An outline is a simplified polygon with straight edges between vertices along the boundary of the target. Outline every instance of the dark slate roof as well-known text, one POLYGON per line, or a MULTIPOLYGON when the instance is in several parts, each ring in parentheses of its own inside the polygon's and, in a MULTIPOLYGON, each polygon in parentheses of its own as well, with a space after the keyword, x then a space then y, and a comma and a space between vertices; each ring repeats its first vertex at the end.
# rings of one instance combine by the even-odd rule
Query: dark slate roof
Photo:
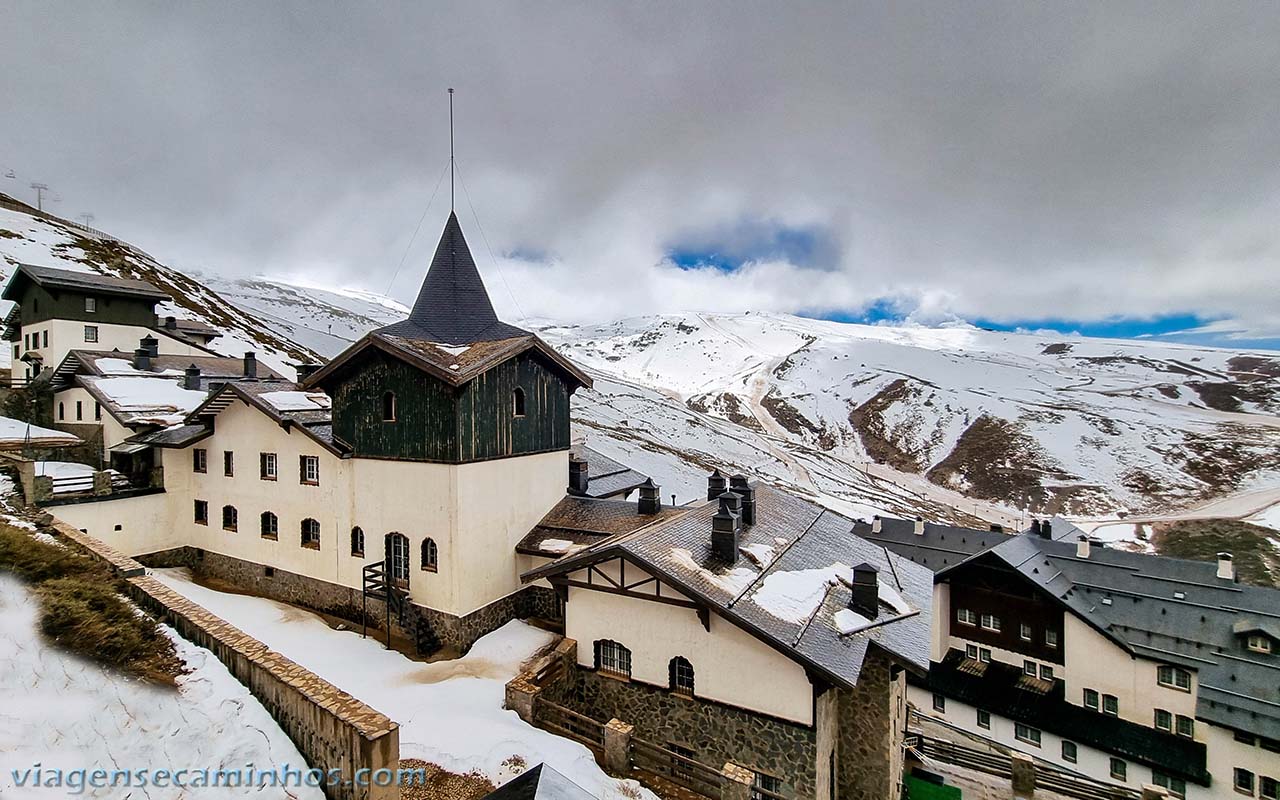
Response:
MULTIPOLYGON (((81 350, 71 350, 55 369, 42 372, 55 392, 73 385, 74 375, 159 376, 167 373, 178 380, 187 367, 194 365, 201 370, 201 386, 205 389, 210 381, 253 380, 244 376, 244 363, 242 358, 218 356, 186 356, 162 354, 151 358, 151 368, 140 374, 127 371, 115 372, 101 367, 96 363, 100 359, 120 359, 132 363, 133 354, 119 351, 81 350)), ((282 376, 259 361, 257 365, 257 380, 278 381, 285 380, 282 376)))
POLYGON ((20 264, 3 293, 4 299, 17 300, 15 289, 20 275, 43 287, 50 288, 61 288, 76 291, 162 301, 171 299, 168 295, 153 285, 144 281, 90 273, 20 264))
POLYGON ((618 534, 525 574, 526 580, 566 573, 614 557, 626 557, 708 608, 829 681, 850 687, 856 684, 868 647, 873 643, 902 663, 922 672, 928 667, 932 585, 932 572, 851 533, 852 520, 768 485, 756 485, 757 521, 739 536, 741 556, 731 568, 714 558, 710 550, 711 517, 719 507, 715 501, 684 507, 687 511, 629 533, 618 534), (883 604, 873 626, 842 635, 834 617, 849 604, 851 567, 866 562, 878 568, 881 584, 897 592, 908 606, 903 614, 883 604), (780 612, 779 603, 768 598, 781 583, 796 580, 806 581, 815 588, 811 601, 797 613, 780 612))
POLYGON ((210 436, 213 432, 212 428, 204 425, 196 425, 188 424, 174 426, 132 436, 125 440, 126 442, 168 448, 183 448, 210 436))
POLYGON ((959 565, 939 571, 938 580, 945 580, 974 563, 996 559, 1038 586, 1075 615, 1126 650, 1144 658, 1180 665, 1199 673, 1196 718, 1273 739, 1280 739, 1280 655, 1249 652, 1240 628, 1280 625, 1280 590, 1242 584, 1216 577, 1216 563, 1184 560, 1111 549, 1094 544, 1087 559, 1077 557, 1076 543, 1024 534, 1009 539, 959 565))
POLYGON ((880 532, 873 531, 874 524, 859 520, 852 526, 855 534, 877 543, 910 560, 935 571, 959 563, 975 553, 985 550, 1009 538, 1008 534, 970 529, 951 525, 925 522, 923 534, 915 534, 915 521, 906 519, 880 518, 880 532))
POLYGON ((443 231, 429 269, 408 319, 379 329, 381 333, 449 345, 459 345, 525 336, 528 332, 502 322, 497 317, 455 214, 451 212, 443 231))
POLYGON ((690 507, 663 507, 657 515, 640 515, 637 502, 569 496, 561 500, 515 547, 518 553, 556 558, 600 542, 614 535, 632 532, 660 521, 690 512, 690 507), (553 544, 545 544, 549 539, 553 544))
POLYGON ((605 498, 617 496, 624 496, 648 480, 647 476, 616 461, 589 447, 577 446, 571 449, 571 457, 586 460, 588 467, 587 471, 588 485, 586 496, 596 498, 605 498))
POLYGON ((940 694, 987 711, 1046 730, 1069 740, 1113 753, 1203 785, 1210 784, 1206 767, 1206 746, 1200 742, 1069 703, 1064 699, 1064 684, 1060 679, 1052 684, 1024 678, 1019 666, 997 662, 982 663, 966 658, 963 652, 951 649, 940 663, 931 665, 927 678, 915 681, 940 694))
POLYGON ((506 784, 485 796, 482 800, 595 800, 593 796, 547 765, 539 764, 506 784))

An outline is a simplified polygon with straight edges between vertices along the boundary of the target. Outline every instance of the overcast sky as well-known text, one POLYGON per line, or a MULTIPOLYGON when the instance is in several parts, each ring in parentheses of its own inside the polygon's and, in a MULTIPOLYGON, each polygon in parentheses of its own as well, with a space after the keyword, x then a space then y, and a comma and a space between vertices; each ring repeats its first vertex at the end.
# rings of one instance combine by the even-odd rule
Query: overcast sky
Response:
POLYGON ((590 320, 675 310, 774 310, 850 319, 896 315, 931 323, 955 318, 1009 325, 1053 323, 1088 330, 1129 317, 1131 334, 1212 323, 1212 338, 1280 339, 1280 5, 1273 3, 916 3, 820 4, 536 2, 396 5, 389 3, 4 3, 0 73, 0 176, 0 190, 31 200, 31 180, 51 184, 62 216, 91 211, 101 226, 181 268, 290 277, 362 287, 412 299, 449 209, 447 86, 457 89, 458 217, 504 315, 590 320), (425 209, 422 228, 391 283, 425 209))

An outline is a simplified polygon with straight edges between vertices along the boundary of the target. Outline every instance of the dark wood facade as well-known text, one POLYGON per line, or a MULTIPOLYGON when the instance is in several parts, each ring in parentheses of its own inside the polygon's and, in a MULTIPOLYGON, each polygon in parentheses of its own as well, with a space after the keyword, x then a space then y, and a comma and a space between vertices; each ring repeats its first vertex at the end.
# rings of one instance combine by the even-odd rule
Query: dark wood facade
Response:
POLYGON ((49 290, 29 280, 24 280, 18 304, 20 308, 19 321, 22 326, 36 324, 52 319, 75 320, 90 323, 130 325, 140 327, 150 327, 156 324, 155 299, 124 297, 62 289, 49 290), (85 297, 96 298, 96 311, 89 312, 85 310, 85 297))
POLYGON ((351 447, 355 457, 458 463, 569 449, 569 405, 572 385, 533 351, 527 351, 493 367, 460 387, 453 387, 418 368, 373 347, 334 380, 329 388, 333 401, 333 428, 336 436, 351 447), (383 397, 388 392, 395 393, 395 421, 385 421, 383 397), (524 393, 524 415, 516 416, 515 393, 518 388, 524 393))
POLYGON ((1014 652, 1032 659, 1058 664, 1063 664, 1063 639, 1064 611, 1054 601, 1013 570, 978 561, 949 576, 951 614, 948 622, 950 635, 967 640, 1014 652), (981 618, 985 613, 999 618, 1001 629, 997 632, 981 626, 981 618), (974 625, 958 620, 961 608, 978 615, 974 625), (1030 625, 1030 641, 1021 637, 1022 624, 1030 625), (1046 632, 1056 636, 1057 647, 1047 644, 1046 632))

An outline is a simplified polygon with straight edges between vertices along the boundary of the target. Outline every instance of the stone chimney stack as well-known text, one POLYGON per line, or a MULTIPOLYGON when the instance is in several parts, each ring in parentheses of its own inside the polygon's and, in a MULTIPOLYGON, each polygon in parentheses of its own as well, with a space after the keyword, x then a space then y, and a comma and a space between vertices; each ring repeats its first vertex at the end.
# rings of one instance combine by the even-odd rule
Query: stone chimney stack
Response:
POLYGON ((243 360, 243 370, 245 378, 257 378, 257 367, 256 354, 253 352, 245 352, 243 360))
POLYGON ((133 365, 135 369, 142 371, 150 371, 152 364, 150 350, 144 347, 140 347, 135 350, 134 354, 133 365))
POLYGON ((1039 537, 1043 538, 1041 524, 1038 519, 1033 519, 1030 530, 1031 533, 1039 537))
POLYGON ((738 557, 738 541, 741 528, 741 518, 738 510, 739 496, 727 492, 719 496, 720 503, 719 510, 712 517, 711 549, 716 558, 728 564, 735 564, 738 557))
POLYGON ((1235 581, 1235 574, 1232 554, 1227 552, 1221 552, 1217 554, 1217 569, 1216 576, 1221 579, 1235 581))
POLYGON ((879 533, 882 531, 883 521, 880 515, 875 515, 873 518, 870 529, 872 533, 879 533))
POLYGON ((183 388, 190 390, 200 390, 201 371, 196 365, 192 364, 184 370, 183 388))
POLYGON ((756 522, 756 501, 753 489, 749 485, 746 477, 740 474, 730 477, 730 491, 740 497, 742 524, 749 527, 756 522))
POLYGON ((149 335, 140 339, 140 348, 146 350, 152 358, 158 357, 159 353, 159 341, 154 337, 149 335))
POLYGON ((849 603, 849 608, 864 617, 873 620, 878 616, 879 610, 878 585, 878 568, 865 562, 853 567, 852 592, 849 603))
POLYGON ((925 523, 922 517, 917 516, 916 520, 914 521, 913 532, 916 535, 923 535, 925 531, 925 523))
POLYGON ((571 455, 569 462, 569 490, 571 494, 582 496, 587 494, 589 482, 588 473, 588 461, 571 455))
POLYGON ((708 479, 708 486, 707 499, 712 501, 716 499, 727 490, 727 482, 723 475, 716 469, 711 474, 708 479))
POLYGON ((646 515, 658 514, 662 507, 660 497, 660 487, 655 484, 651 478, 647 478, 645 482, 639 486, 638 513, 646 515))
POLYGON ((1041 538, 1048 540, 1052 539, 1052 523, 1048 520, 1044 520, 1041 525, 1041 538))
POLYGON ((1090 556, 1090 541, 1087 535, 1081 535, 1078 537, 1076 557, 1082 559, 1088 559, 1090 556))

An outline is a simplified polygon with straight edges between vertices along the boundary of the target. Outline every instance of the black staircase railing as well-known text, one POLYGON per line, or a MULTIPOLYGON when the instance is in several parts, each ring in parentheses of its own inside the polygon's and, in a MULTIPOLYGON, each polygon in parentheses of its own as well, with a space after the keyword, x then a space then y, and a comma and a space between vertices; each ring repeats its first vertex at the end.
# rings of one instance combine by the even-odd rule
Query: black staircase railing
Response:
MULTIPOLYGON (((367 636, 368 616, 368 600, 372 599, 384 602, 385 615, 386 648, 391 649, 392 626, 392 614, 401 628, 405 627, 409 596, 407 591, 399 586, 390 577, 385 560, 366 564, 362 569, 362 637, 367 636)), ((414 613, 412 631, 416 650, 421 655, 431 655, 440 649, 442 644, 427 619, 419 613, 414 613)))

